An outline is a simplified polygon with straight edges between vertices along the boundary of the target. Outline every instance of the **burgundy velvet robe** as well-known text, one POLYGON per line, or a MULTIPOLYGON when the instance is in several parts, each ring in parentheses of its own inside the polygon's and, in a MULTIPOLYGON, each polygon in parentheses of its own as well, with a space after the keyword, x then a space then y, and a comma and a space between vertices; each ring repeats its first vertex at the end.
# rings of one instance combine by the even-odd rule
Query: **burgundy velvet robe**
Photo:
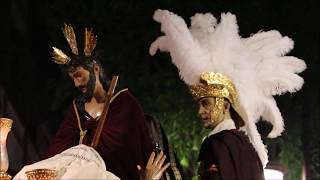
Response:
POLYGON ((205 139, 201 146, 199 157, 199 160, 201 163, 199 170, 200 175, 201 179, 222 180, 260 180, 264 179, 263 168, 260 160, 255 150, 247 137, 244 133, 237 130, 225 130, 213 135, 212 135, 205 139), (218 169, 212 168, 213 163, 218 169))
MULTIPOLYGON (((121 93, 111 102, 104 128, 101 135, 97 150, 104 160, 106 165, 107 170, 113 173, 121 179, 137 179, 139 178, 136 166, 139 164, 145 167, 148 158, 152 151, 152 143, 149 136, 144 117, 144 115, 140 106, 134 97, 127 90, 121 93)), ((78 145, 80 135, 79 134, 79 129, 75 112, 73 106, 61 125, 57 133, 45 154, 45 158, 51 157, 73 146, 78 145)), ((88 120, 81 120, 82 128, 84 130, 88 130, 83 142, 83 143, 90 146, 97 125, 97 121, 93 119, 88 120)))

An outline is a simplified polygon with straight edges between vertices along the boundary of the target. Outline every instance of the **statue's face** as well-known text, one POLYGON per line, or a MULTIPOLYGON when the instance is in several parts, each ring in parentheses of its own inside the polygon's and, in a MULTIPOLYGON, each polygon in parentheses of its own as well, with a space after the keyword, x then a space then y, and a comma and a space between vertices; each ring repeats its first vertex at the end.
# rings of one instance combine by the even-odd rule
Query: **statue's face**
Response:
POLYGON ((79 67, 74 68, 68 72, 69 77, 73 80, 74 84, 75 87, 79 89, 82 93, 86 93, 88 90, 87 85, 89 81, 89 76, 90 72, 82 67, 81 66, 77 66, 79 67))
POLYGON ((223 112, 225 109, 224 103, 224 99, 222 98, 208 97, 204 97, 206 98, 203 98, 198 101, 199 105, 198 115, 199 115, 202 121, 204 128, 212 129, 217 126, 220 122, 222 122, 224 118, 224 114, 223 112))
POLYGON ((94 92, 96 80, 95 75, 93 71, 91 72, 88 70, 87 70, 80 66, 74 68, 68 72, 69 77, 73 80, 74 84, 75 87, 81 92, 81 96, 83 96, 88 102, 92 97, 94 92))

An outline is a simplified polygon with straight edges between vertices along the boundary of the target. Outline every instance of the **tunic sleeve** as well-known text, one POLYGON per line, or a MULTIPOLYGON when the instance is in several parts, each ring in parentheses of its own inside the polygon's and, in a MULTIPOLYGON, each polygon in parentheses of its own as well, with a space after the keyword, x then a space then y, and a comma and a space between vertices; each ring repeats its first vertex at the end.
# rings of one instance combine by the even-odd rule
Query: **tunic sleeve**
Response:
POLYGON ((78 144, 79 138, 79 129, 76 123, 75 114, 73 107, 71 107, 67 115, 61 124, 57 132, 46 151, 43 156, 43 159, 49 158, 69 148, 78 144))

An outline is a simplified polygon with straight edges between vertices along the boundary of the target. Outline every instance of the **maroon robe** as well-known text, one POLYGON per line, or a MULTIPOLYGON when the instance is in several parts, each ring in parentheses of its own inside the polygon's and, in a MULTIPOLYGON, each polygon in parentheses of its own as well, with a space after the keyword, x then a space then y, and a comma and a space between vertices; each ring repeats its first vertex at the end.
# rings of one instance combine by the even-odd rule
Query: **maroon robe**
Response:
POLYGON ((225 130, 213 135, 212 135, 205 139, 201 146, 199 157, 199 160, 201 163, 199 171, 201 179, 222 180, 260 180, 264 179, 263 168, 260 160, 254 148, 247 137, 244 133, 237 130, 225 130))
MULTIPOLYGON (((113 173, 121 179, 139 179, 138 171, 136 167, 139 164, 145 167, 149 156, 152 151, 152 143, 148 134, 143 112, 137 101, 128 91, 124 91, 117 96, 111 103, 105 124, 97 148, 98 153, 101 155, 105 162, 107 170, 113 173)), ((61 125, 57 133, 45 154, 45 158, 51 157, 73 146, 78 145, 80 137, 78 123, 74 108, 72 107, 70 111, 61 125)), ((83 130, 89 130, 84 138, 83 144, 90 145, 98 122, 94 119, 84 120, 82 118, 81 122, 83 130)))

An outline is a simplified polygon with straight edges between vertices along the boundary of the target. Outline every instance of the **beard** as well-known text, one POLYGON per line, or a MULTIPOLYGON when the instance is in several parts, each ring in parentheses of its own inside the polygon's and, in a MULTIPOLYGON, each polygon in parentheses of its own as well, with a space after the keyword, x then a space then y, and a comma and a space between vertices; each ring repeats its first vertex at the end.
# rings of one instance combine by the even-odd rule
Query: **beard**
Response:
POLYGON ((96 78, 94 73, 90 72, 89 76, 89 80, 87 84, 88 85, 83 85, 78 87, 79 92, 80 91, 80 95, 78 96, 78 100, 83 103, 85 103, 91 100, 92 99, 95 87, 96 78), (86 88, 86 92, 82 92, 81 89, 84 89, 82 88, 86 88))

